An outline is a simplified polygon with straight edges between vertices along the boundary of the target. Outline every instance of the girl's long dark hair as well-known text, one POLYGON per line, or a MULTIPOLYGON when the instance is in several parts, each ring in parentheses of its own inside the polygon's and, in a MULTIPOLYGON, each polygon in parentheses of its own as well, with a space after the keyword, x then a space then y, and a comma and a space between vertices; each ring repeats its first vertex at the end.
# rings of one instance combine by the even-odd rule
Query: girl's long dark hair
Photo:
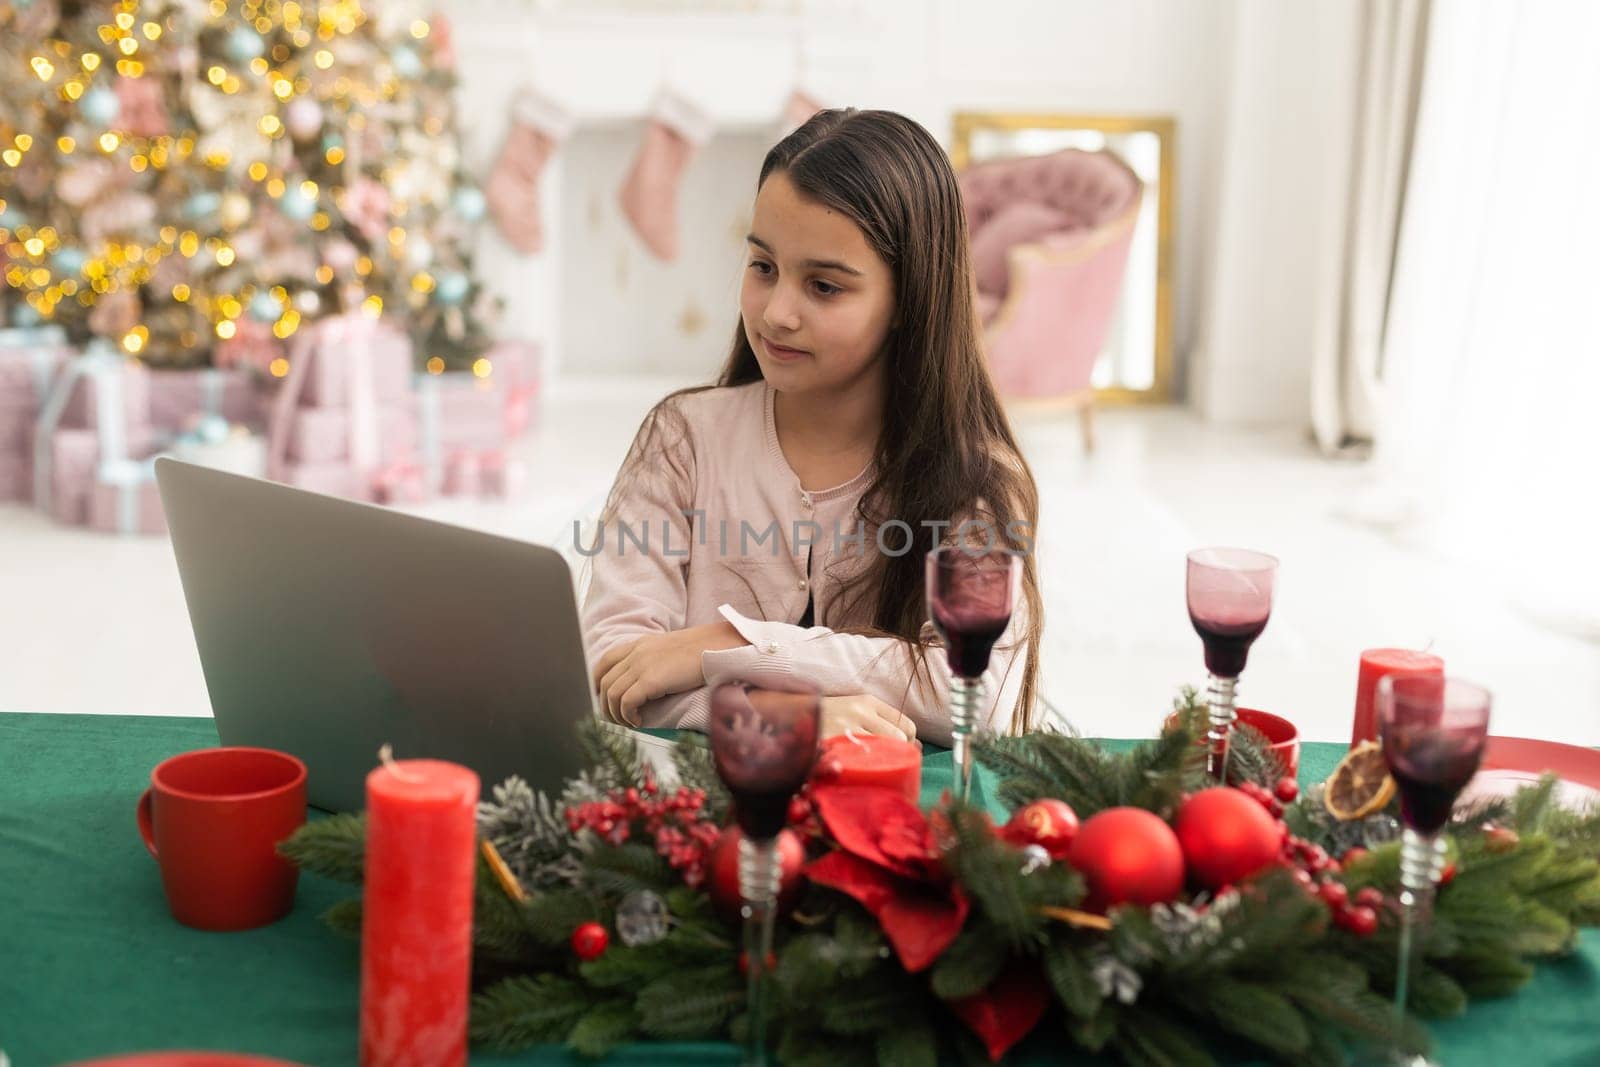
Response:
MULTIPOLYGON (((925 620, 924 551, 933 547, 933 522, 985 521, 1000 542, 1023 553, 1028 626, 1023 638, 1026 665, 1020 697, 1010 723, 1012 732, 1026 732, 1033 724, 1043 612, 1032 548, 1038 520, 1038 491, 991 381, 981 344, 965 214, 956 176, 945 152, 923 127, 896 112, 842 109, 820 112, 768 151, 757 188, 774 173, 783 171, 801 194, 852 219, 894 276, 895 320, 883 345, 887 388, 873 478, 857 510, 870 539, 881 524, 897 518, 927 541, 899 556, 873 552, 870 564, 848 581, 841 596, 847 617, 871 620, 860 632, 895 637, 917 646, 925 620)), ((733 386, 759 381, 763 376, 741 321, 716 386, 733 386)), ((662 402, 645 422, 631 456, 643 455, 649 435, 658 432, 676 394, 662 402)), ((888 534, 885 540, 898 545, 900 534, 888 534)))

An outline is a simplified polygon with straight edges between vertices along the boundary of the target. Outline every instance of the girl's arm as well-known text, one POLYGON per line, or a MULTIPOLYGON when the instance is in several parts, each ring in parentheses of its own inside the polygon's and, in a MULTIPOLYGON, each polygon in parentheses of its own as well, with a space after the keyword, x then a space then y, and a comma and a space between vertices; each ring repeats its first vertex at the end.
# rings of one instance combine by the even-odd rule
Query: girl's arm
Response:
MULTIPOLYGON (((658 421, 641 432, 641 443, 630 453, 613 488, 598 544, 583 544, 582 551, 590 554, 591 577, 581 613, 590 666, 599 665, 609 652, 649 636, 685 630, 687 610, 687 556, 667 555, 660 540, 665 528, 673 552, 686 552, 690 543, 694 488, 694 454, 685 432, 675 440, 663 441, 678 432, 672 424, 658 421), (648 551, 621 535, 623 527, 648 540, 648 551)), ((639 708, 639 724, 648 727, 696 726, 703 729, 708 721, 709 690, 702 684, 687 691, 648 701, 639 708)))
MULTIPOLYGON (((934 643, 914 650, 905 640, 839 633, 826 627, 802 628, 793 624, 749 619, 725 604, 719 611, 750 644, 729 650, 704 652, 701 660, 708 684, 735 677, 757 682, 795 677, 818 683, 825 695, 868 693, 901 710, 914 721, 918 738, 947 746, 952 738, 947 696, 953 675, 941 645, 934 643), (914 659, 928 668, 914 670, 914 659)), ((1003 733, 1019 697, 1026 666, 1028 615, 1025 601, 1021 601, 996 646, 983 679, 986 704, 978 723, 1003 733)), ((931 624, 924 624, 924 638, 932 637, 931 624)))

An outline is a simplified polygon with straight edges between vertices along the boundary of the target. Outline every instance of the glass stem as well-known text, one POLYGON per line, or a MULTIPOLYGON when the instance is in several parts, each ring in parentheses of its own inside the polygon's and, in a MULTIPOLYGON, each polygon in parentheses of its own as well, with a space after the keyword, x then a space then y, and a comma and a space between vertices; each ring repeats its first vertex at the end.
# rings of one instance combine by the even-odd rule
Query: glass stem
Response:
POLYGON ((1211 675, 1207 695, 1209 728, 1207 736, 1207 774, 1214 781, 1225 784, 1231 734, 1237 715, 1235 704, 1235 689, 1238 679, 1211 675))
POLYGON ((970 794, 972 769, 972 737, 983 698, 983 685, 981 680, 956 677, 952 682, 950 697, 952 733, 952 748, 956 774, 956 800, 966 804, 970 794))
POLYGON ((747 973, 748 1028, 743 1063, 763 1067, 769 1062, 767 1048, 767 979, 768 961, 772 951, 776 901, 781 879, 781 871, 775 838, 757 841, 744 836, 739 843, 739 880, 742 900, 743 940, 747 973))
POLYGON ((1408 828, 1403 833, 1400 858, 1401 894, 1401 920, 1393 1018, 1396 1043, 1401 1042, 1408 997, 1415 942, 1419 930, 1425 930, 1431 915, 1434 887, 1443 870, 1446 848, 1444 840, 1436 836, 1428 836, 1408 828))

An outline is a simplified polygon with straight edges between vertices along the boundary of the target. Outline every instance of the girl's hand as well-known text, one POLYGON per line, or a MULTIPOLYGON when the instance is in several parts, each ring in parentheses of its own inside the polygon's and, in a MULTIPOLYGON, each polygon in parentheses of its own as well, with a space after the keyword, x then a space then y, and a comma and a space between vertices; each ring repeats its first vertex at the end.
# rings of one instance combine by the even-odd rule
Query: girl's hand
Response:
POLYGON ((916 728, 914 722, 900 711, 878 698, 868 694, 853 695, 823 697, 821 732, 823 737, 844 734, 848 729, 858 733, 875 734, 915 742, 916 728))
POLYGON ((640 725, 639 708, 648 701, 692 690, 705 684, 700 655, 705 651, 737 647, 746 642, 731 625, 725 622, 647 636, 615 646, 603 655, 593 671, 603 711, 611 721, 633 726, 640 725))

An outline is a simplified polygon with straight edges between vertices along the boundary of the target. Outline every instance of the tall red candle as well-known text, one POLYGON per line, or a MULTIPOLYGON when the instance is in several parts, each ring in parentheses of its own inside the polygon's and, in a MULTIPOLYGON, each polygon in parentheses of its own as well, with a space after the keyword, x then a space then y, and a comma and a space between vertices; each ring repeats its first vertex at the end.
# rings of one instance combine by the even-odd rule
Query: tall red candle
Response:
POLYGON ((921 780, 921 749, 913 744, 885 736, 848 734, 830 737, 824 741, 815 772, 817 780, 842 785, 868 785, 897 789, 913 804, 918 803, 921 780))
POLYGON ((1377 737, 1377 722, 1374 702, 1377 683, 1385 675, 1402 672, 1444 673, 1444 663, 1440 657, 1424 652, 1393 648, 1379 648, 1366 650, 1361 654, 1352 733, 1352 746, 1377 737))
POLYGON ((433 760, 389 761, 368 775, 363 897, 360 1044, 360 1067, 461 1067, 466 1064, 475 858, 475 807, 481 790, 478 776, 464 766, 433 760))

